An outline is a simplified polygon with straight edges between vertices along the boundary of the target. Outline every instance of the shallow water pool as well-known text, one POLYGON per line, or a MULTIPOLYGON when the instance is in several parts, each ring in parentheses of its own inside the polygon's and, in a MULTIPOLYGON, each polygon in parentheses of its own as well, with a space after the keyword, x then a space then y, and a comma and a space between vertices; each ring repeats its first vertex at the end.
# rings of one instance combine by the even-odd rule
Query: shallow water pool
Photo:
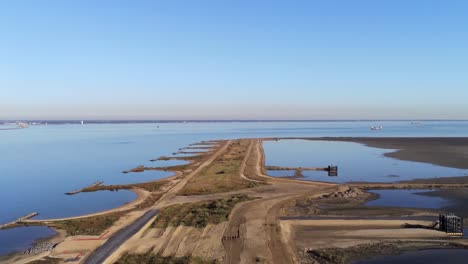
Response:
POLYGON ((421 208, 439 209, 445 207, 452 205, 453 201, 439 197, 435 196, 431 196, 421 195, 421 193, 428 192, 428 190, 370 190, 371 193, 379 194, 379 198, 368 202, 364 205, 371 206, 381 206, 398 207, 421 208))
POLYGON ((361 144, 349 142, 341 142, 314 140, 282 140, 278 141, 267 141, 263 143, 266 157, 266 166, 301 167, 326 167, 329 165, 338 165, 338 177, 330 177, 326 171, 303 171, 306 180, 316 181, 337 182, 393 182, 423 178, 462 176, 468 175, 468 170, 438 166, 433 164, 405 161, 385 157, 384 154, 396 150, 367 147, 361 144))

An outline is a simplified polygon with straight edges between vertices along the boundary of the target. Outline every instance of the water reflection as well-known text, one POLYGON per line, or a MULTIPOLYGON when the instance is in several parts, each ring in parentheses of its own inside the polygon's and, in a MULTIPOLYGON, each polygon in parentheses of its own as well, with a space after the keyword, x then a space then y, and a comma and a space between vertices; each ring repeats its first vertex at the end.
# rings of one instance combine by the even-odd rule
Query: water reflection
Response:
POLYGON ((47 238, 52 236, 57 233, 52 229, 47 227, 37 226, 32 226, 30 227, 18 227, 4 230, 0 230, 0 255, 5 255, 14 252, 23 251, 31 247, 36 240, 47 238))
POLYGON ((444 167, 431 164, 397 160, 383 156, 384 154, 393 150, 368 147, 360 144, 348 142, 319 141, 301 140, 282 140, 280 141, 270 141, 264 142, 264 147, 266 155, 266 165, 272 166, 303 167, 325 167, 332 164, 338 165, 339 169, 338 177, 328 177, 328 173, 323 171, 303 171, 305 179, 315 181, 344 182, 362 181, 369 182, 391 182, 409 180, 420 178, 426 178, 456 176, 463 176, 467 174, 468 170, 444 167))
POLYGON ((276 177, 289 177, 294 176, 296 171, 292 170, 268 170, 267 173, 268 175, 276 177))
POLYGON ((73 195, 63 195, 57 196, 57 199, 51 202, 48 207, 42 207, 41 202, 43 201, 30 201, 30 206, 40 208, 41 210, 37 210, 40 214, 33 219, 44 219, 68 217, 93 213, 115 208, 132 201, 137 197, 134 192, 126 190, 120 190, 118 191, 103 191, 80 193, 73 195))
POLYGON ((364 205, 371 206, 380 206, 399 207, 422 208, 438 209, 443 208, 449 206, 454 203, 450 200, 435 196, 430 196, 422 195, 420 194, 428 191, 426 190, 372 190, 369 192, 374 193, 379 195, 379 198, 368 202, 364 205))

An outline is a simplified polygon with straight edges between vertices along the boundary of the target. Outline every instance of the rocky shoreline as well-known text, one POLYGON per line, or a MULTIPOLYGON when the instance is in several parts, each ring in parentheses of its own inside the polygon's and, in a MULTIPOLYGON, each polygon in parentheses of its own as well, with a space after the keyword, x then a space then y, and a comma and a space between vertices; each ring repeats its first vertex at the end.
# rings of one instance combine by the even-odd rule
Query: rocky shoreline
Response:
POLYGON ((51 251, 56 247, 57 243, 45 242, 41 242, 37 243, 32 247, 24 251, 23 252, 24 255, 37 254, 44 253, 42 252, 47 252, 51 251))

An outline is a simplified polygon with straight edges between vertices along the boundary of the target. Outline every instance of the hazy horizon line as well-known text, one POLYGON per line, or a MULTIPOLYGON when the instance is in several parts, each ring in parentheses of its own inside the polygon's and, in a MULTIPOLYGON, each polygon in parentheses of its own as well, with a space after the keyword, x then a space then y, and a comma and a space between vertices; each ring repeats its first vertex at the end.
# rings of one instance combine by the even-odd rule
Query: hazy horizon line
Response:
POLYGON ((136 122, 140 123, 159 122, 328 122, 349 122, 372 121, 468 121, 468 119, 424 119, 416 118, 394 119, 78 119, 75 118, 71 119, 0 119, 1 123, 10 122, 55 122, 94 122, 98 123, 109 122, 117 123, 120 122, 136 122))

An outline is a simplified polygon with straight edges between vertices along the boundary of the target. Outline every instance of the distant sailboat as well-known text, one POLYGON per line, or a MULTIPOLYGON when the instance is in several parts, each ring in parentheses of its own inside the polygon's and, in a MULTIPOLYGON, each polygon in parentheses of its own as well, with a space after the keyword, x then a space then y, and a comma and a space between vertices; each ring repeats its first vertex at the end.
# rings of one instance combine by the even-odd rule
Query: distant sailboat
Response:
POLYGON ((81 125, 85 124, 84 123, 84 121, 81 121, 81 125))

